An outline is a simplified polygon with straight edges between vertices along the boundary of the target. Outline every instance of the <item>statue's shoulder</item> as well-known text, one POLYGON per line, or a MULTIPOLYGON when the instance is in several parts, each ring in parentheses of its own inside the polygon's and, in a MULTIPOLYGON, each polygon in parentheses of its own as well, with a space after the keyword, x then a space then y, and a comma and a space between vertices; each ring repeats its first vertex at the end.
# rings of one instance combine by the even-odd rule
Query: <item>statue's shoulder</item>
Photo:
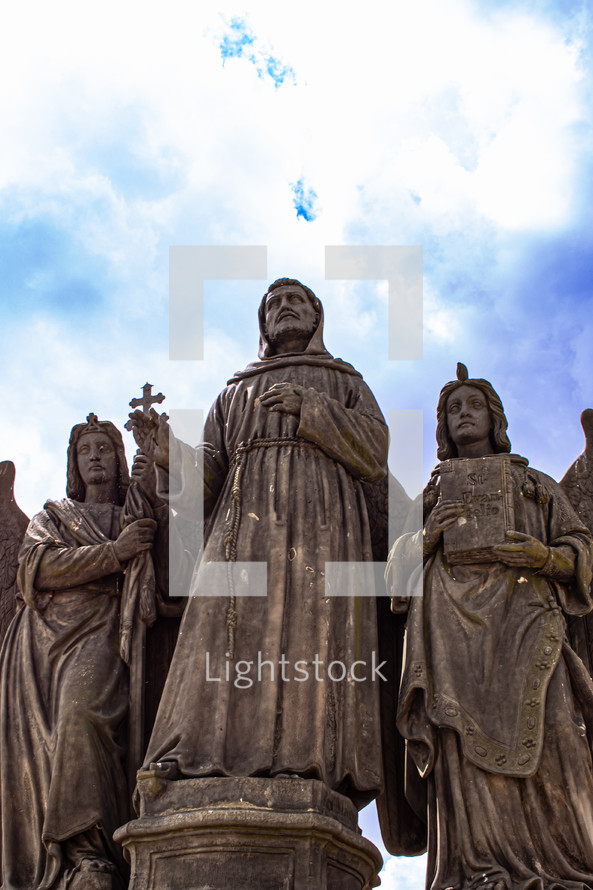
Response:
POLYGON ((50 499, 46 500, 42 511, 36 515, 41 516, 44 514, 55 515, 66 514, 74 512, 81 512, 82 504, 70 498, 63 498, 58 500, 50 499))
POLYGON ((86 515, 85 504, 74 500, 70 498, 65 498, 57 500, 48 499, 45 503, 42 511, 35 515, 31 522, 31 527, 45 528, 52 523, 60 525, 75 525, 81 521, 86 515))

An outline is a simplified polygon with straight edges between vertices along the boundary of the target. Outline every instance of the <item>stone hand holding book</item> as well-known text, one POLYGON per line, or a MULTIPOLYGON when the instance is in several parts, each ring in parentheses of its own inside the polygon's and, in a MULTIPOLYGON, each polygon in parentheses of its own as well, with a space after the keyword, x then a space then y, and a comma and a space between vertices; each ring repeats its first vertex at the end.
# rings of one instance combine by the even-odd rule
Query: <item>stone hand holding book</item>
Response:
POLYGON ((443 550, 450 564, 464 563, 469 564, 493 560, 492 547, 505 543, 507 536, 515 528, 511 463, 511 456, 507 454, 497 454, 474 458, 458 458, 442 461, 439 467, 442 500, 460 503, 464 507, 455 523, 443 532, 443 550))

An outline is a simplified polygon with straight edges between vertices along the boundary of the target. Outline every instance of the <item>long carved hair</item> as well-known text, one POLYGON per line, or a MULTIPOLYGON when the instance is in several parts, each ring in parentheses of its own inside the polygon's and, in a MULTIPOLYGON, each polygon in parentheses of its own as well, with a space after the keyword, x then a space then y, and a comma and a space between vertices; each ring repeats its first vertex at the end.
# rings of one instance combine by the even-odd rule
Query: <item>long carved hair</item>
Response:
POLYGON ((489 381, 482 379, 469 379, 467 367, 461 363, 457 364, 457 380, 447 383, 440 392, 437 408, 437 425, 436 436, 438 448, 437 456, 440 461, 452 458, 458 457, 457 447, 450 438, 446 418, 446 407, 449 396, 462 385, 470 386, 478 390, 485 396, 491 421, 490 440, 494 453, 511 453, 511 444, 506 432, 508 425, 501 400, 489 381))
POLYGON ((87 423, 75 425, 72 429, 67 452, 67 497, 80 502, 84 502, 86 493, 85 486, 79 471, 77 459, 77 445, 83 433, 96 432, 101 432, 107 435, 114 446, 117 464, 117 504, 123 506, 130 481, 128 466, 121 434, 114 424, 108 421, 99 422, 94 414, 88 414, 87 423))

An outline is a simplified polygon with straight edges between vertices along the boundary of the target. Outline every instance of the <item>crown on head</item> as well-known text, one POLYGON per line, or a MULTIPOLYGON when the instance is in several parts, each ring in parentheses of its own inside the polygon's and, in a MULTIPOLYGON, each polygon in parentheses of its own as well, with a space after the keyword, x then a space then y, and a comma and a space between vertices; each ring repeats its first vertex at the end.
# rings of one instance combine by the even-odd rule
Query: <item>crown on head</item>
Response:
POLYGON ((87 415, 86 421, 87 420, 86 424, 80 424, 75 427, 79 436, 89 433, 98 432, 102 432, 106 422, 100 422, 96 414, 92 412, 87 415))

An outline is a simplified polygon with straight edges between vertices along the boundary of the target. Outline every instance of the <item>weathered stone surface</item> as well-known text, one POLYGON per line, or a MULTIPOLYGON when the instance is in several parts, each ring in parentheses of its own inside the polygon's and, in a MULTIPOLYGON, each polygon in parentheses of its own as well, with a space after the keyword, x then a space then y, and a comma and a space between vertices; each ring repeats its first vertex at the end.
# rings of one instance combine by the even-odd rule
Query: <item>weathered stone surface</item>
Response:
POLYGON ((196 515, 196 503, 202 502, 207 526, 203 556, 187 584, 190 595, 144 763, 174 762, 180 777, 297 775, 321 780, 362 807, 383 789, 379 684, 372 667, 380 662, 373 570, 369 584, 330 585, 328 564, 372 563, 373 547, 364 487, 380 483, 386 476, 388 430, 373 395, 354 367, 328 353, 323 342, 323 308, 314 294, 298 282, 283 278, 271 286, 260 305, 260 359, 232 377, 210 411, 199 450, 179 441, 161 418, 138 411, 130 415, 137 444, 156 463, 160 492, 168 492, 169 503, 181 517, 196 515), (245 591, 235 567, 251 582, 255 564, 267 570, 267 581, 245 591), (336 683, 327 673, 332 662, 343 675, 336 683), (238 677, 237 670, 250 670, 251 676, 238 677))
POLYGON ((131 864, 130 890, 366 890, 379 884, 377 875, 383 863, 379 851, 358 833, 356 809, 348 799, 330 790, 320 781, 296 779, 221 778, 193 779, 174 782, 154 778, 139 780, 140 817, 117 830, 116 837, 123 844, 131 864))
POLYGON ((17 590, 16 579, 18 563, 18 554, 29 520, 16 503, 14 496, 15 464, 11 461, 7 460, 0 462, 0 645, 4 637, 9 625, 15 615, 17 603, 17 590))
MULTIPOLYGON (((20 553, 19 584, 24 603, 10 625, 0 655, 0 781, 2 849, 2 886, 20 890, 42 887, 48 890, 123 890, 127 883, 127 868, 120 845, 113 843, 113 831, 129 817, 129 793, 124 767, 128 729, 128 672, 122 656, 121 610, 128 607, 131 632, 145 604, 155 592, 153 565, 148 555, 158 525, 147 511, 138 510, 141 491, 149 498, 154 471, 145 457, 135 461, 131 484, 121 435, 114 425, 89 414, 87 422, 73 427, 68 450, 68 498, 47 502, 28 527, 20 553)), ((168 510, 165 505, 160 525, 164 553, 168 550, 168 510)))
MULTIPOLYGON (((583 453, 568 468, 560 483, 579 518, 593 534, 593 408, 583 410, 580 418, 586 442, 583 453)), ((573 647, 583 661, 590 675, 593 676, 593 613, 585 615, 567 616, 568 633, 573 647)))
POLYGON ((423 531, 399 538, 389 560, 394 569, 394 596, 412 588, 397 723, 407 742, 408 770, 406 792, 418 813, 425 809, 428 825, 428 887, 497 890, 593 887, 593 685, 566 637, 565 615, 583 615, 591 610, 592 543, 590 532, 573 511, 561 487, 512 452, 503 407, 490 382, 468 378, 466 367, 458 366, 458 378, 442 388, 437 409, 438 459, 467 468, 463 490, 446 497, 440 463, 425 490, 423 531), (474 564, 452 565, 442 535, 463 519, 477 461, 503 454, 508 460, 508 496, 512 499, 514 519, 503 543, 497 522, 491 523, 492 539, 482 538, 480 560, 474 564), (417 563, 417 543, 423 544, 424 566, 417 563))

